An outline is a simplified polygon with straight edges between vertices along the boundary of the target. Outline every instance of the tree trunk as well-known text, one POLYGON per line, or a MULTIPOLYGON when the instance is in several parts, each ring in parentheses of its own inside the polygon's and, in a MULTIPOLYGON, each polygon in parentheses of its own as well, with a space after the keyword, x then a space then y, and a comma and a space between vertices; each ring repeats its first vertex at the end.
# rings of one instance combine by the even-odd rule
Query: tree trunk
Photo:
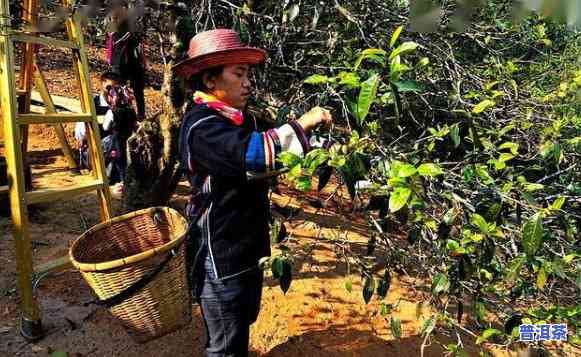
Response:
POLYGON ((162 88, 163 103, 161 112, 152 117, 145 120, 135 134, 128 140, 127 149, 128 164, 126 171, 123 196, 123 213, 149 207, 167 205, 181 178, 182 174, 179 170, 178 150, 179 130, 184 111, 184 94, 185 90, 182 82, 173 73, 172 69, 173 61, 169 61, 164 67, 164 78, 162 88))
POLYGON ((172 69, 177 60, 183 58, 187 51, 187 44, 194 33, 192 21, 193 2, 187 1, 178 3, 172 0, 155 9, 153 23, 155 29, 162 40, 161 47, 162 56, 166 58, 161 93, 163 100, 161 112, 152 117, 145 120, 135 134, 130 137, 127 144, 127 165, 122 202, 123 213, 154 206, 167 206, 182 176, 179 164, 179 132, 185 108, 185 87, 183 79, 176 77, 172 69), (167 58, 163 49, 165 40, 169 41, 170 47, 167 58))

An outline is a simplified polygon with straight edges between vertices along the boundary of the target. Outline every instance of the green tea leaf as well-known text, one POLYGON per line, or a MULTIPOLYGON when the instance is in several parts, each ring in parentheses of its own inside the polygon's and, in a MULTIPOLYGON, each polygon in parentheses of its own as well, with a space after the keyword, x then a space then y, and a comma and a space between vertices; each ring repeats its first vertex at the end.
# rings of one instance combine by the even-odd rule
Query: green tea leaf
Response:
POLYGON ((380 307, 380 315, 383 317, 387 316, 390 312, 391 314, 391 305, 389 305, 383 302, 381 302, 380 307))
POLYGON ((513 155, 517 155, 518 154, 519 144, 511 142, 505 142, 498 147, 499 150, 507 149, 511 150, 510 151, 513 155))
POLYGON ((279 257, 275 257, 272 262, 271 267, 273 278, 278 279, 282 275, 283 271, 283 260, 279 257))
POLYGON ((346 163, 346 157, 342 155, 335 155, 337 156, 333 156, 328 162, 328 165, 335 168, 339 168, 343 167, 346 163))
POLYGON ((517 278, 521 271, 522 265, 523 265, 525 261, 525 257, 521 256, 514 259, 510 262, 507 273, 505 276, 505 281, 509 283, 510 283, 514 282, 516 278, 517 278))
POLYGON ((403 178, 412 176, 416 174, 417 170, 413 165, 405 163, 397 167, 397 171, 396 176, 397 177, 403 178))
POLYGON ((459 244, 457 241, 449 239, 450 240, 447 240, 446 248, 451 251, 457 254, 463 254, 465 253, 465 249, 459 245, 459 244))
POLYGON ((282 151, 278 156, 278 160, 286 167, 293 167, 298 164, 302 162, 301 158, 297 155, 289 151, 282 151))
POLYGON ((505 135, 509 132, 513 130, 515 127, 516 126, 511 124, 504 127, 499 131, 498 136, 500 136, 500 137, 505 135))
POLYGON ((293 181, 302 175, 302 168, 301 164, 296 164, 291 168, 287 174, 287 178, 291 181, 293 181))
POLYGON ((310 176, 300 176, 297 180, 296 184, 296 188, 301 191, 304 192, 310 191, 312 187, 312 181, 310 176))
POLYGON ((338 84, 347 86, 347 87, 351 88, 355 88, 359 87, 360 83, 360 79, 358 75, 356 74, 357 73, 341 71, 338 76, 339 80, 338 84))
POLYGON ((384 298, 386 297, 390 287, 391 281, 391 275, 387 269, 386 270, 384 276, 379 282, 377 289, 377 293, 379 297, 383 299, 384 298))
POLYGON ((459 132, 459 125, 457 122, 450 127, 450 136, 452 139, 454 143, 454 147, 456 147, 456 148, 461 144, 461 140, 459 132))
POLYGON ((421 331, 421 335, 424 336, 431 334, 436 325, 437 319, 437 317, 435 316, 431 316, 427 321, 426 319, 422 325, 421 331))
POLYGON ((304 83, 314 85, 325 84, 329 82, 329 77, 325 75, 315 74, 313 74, 304 80, 304 83))
POLYGON ((464 182, 467 183, 468 183, 472 182, 475 175, 475 171, 473 167, 470 165, 471 166, 466 166, 463 170, 462 174, 464 182))
POLYGON ((575 253, 571 253, 573 254, 569 254, 563 257, 563 261, 567 264, 569 264, 574 260, 577 258, 581 258, 581 254, 575 253))
POLYGON ((392 35, 390 42, 390 48, 393 48, 402 31, 404 26, 402 25, 396 29, 392 35))
POLYGON ((484 331, 481 336, 478 337, 476 341, 476 344, 481 344, 486 341, 490 338, 496 335, 501 335, 503 334, 502 331, 496 329, 490 328, 484 331))
POLYGON ((581 145, 581 136, 578 136, 571 139, 568 139, 567 142, 569 145, 576 146, 581 145))
POLYGON ((419 166, 417 170, 420 175, 424 177, 435 177, 443 174, 444 172, 440 167, 439 165, 432 163, 424 163, 419 166))
POLYGON ((345 288, 347 292, 351 293, 352 291, 352 286, 353 288, 352 281, 349 279, 348 278, 345 282, 345 288))
POLYGON ((372 297, 375 290, 375 282, 373 278, 374 277, 367 277, 365 281, 362 293, 363 294, 363 298, 366 304, 370 301, 372 297))
POLYGON ((403 55, 409 53, 413 52, 417 49, 418 45, 417 43, 413 42, 406 42, 401 45, 392 51, 390 55, 389 60, 393 60, 395 57, 403 55))
POLYGON ((570 336, 568 341, 569 343, 578 347, 581 347, 581 333, 576 334, 578 335, 574 335, 570 336))
POLYGON ((543 231, 541 214, 537 213, 528 221, 523 225, 523 248, 527 256, 534 256, 540 247, 542 243, 542 237, 543 231))
POLYGON ((483 112, 489 108, 493 107, 497 104, 494 101, 487 99, 485 100, 484 100, 475 106, 472 110, 473 113, 478 114, 483 112))
POLYGON ((482 324, 484 324, 486 320, 486 308, 483 302, 482 301, 478 301, 474 303, 474 308, 477 319, 477 321, 481 323, 482 324))
POLYGON ((284 294, 286 294, 290 287, 292 280, 292 265, 286 260, 281 260, 282 262, 282 271, 279 282, 280 284, 281 290, 282 290, 284 294))
POLYGON ((438 273, 434 278, 432 283, 431 290, 434 295, 438 295, 439 293, 448 291, 449 287, 450 287, 450 283, 446 275, 441 273, 438 273))
POLYGON ((402 329, 401 328, 401 323, 400 319, 396 318, 393 317, 393 316, 391 317, 390 326, 391 330, 394 337, 399 338, 397 339, 401 338, 402 329))
POLYGON ((449 208, 451 209, 447 210, 442 219, 445 224, 448 225, 448 226, 453 224, 458 215, 455 208, 449 208))
POLYGON ((308 167, 312 171, 313 171, 327 160, 329 156, 328 151, 321 149, 314 149, 307 154, 303 160, 303 166, 308 167))
POLYGON ((510 153, 501 153, 498 160, 503 163, 507 162, 514 158, 516 156, 510 153))
POLYGON ((363 123, 368 114, 372 104, 375 101, 380 78, 378 74, 374 74, 361 84, 361 88, 359 94, 357 104, 357 117, 359 125, 363 123))
POLYGON ((411 80, 406 80, 402 81, 392 81, 391 83, 395 85, 398 91, 402 93, 408 92, 412 92, 419 93, 426 91, 425 90, 421 84, 419 82, 411 80))
POLYGON ((541 190, 543 190, 545 186, 541 184, 533 183, 528 183, 523 185, 523 187, 525 191, 529 192, 533 192, 541 190))
POLYGON ((476 168, 476 172, 479 177, 485 185, 489 185, 494 184, 494 180, 490 175, 487 170, 485 165, 477 165, 476 168))
POLYGON ((475 213, 471 217, 471 224, 479 228, 480 231, 485 234, 488 234, 489 230, 489 226, 485 219, 480 215, 475 213))
POLYGON ((394 189, 394 192, 390 195, 389 204, 389 208, 391 212, 396 212, 405 206, 408 201, 410 197, 412 192, 410 188, 404 187, 398 187, 394 189))
POLYGON ((355 63, 353 68, 356 70, 360 67, 361 63, 366 59, 371 59, 377 62, 382 62, 387 54, 388 53, 384 50, 376 48, 370 48, 363 50, 358 58, 355 63))
POLYGON ((427 66, 430 62, 429 58, 425 57, 423 57, 418 61, 417 66, 419 68, 427 66))
POLYGON ((566 201, 566 198, 564 197, 558 197, 549 208, 552 210, 553 210, 557 211, 561 209, 566 201))
POLYGON ((553 153, 555 147, 555 143, 549 141, 544 143, 539 147, 539 151, 540 155, 544 158, 546 158, 553 153))

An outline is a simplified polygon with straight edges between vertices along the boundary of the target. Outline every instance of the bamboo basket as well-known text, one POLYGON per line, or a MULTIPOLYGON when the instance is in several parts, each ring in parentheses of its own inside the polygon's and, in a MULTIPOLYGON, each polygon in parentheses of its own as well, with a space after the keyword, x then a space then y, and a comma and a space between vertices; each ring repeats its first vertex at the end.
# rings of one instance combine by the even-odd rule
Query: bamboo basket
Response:
POLYGON ((114 316, 118 319, 136 342, 143 343, 175 331, 191 323, 192 307, 185 266, 185 240, 188 226, 185 218, 171 208, 163 207, 155 207, 130 213, 96 225, 75 240, 69 251, 72 264, 79 269, 82 275, 99 299, 98 304, 105 305, 114 316), (109 299, 121 297, 112 304, 102 304, 109 299), (130 296, 125 293, 134 289, 130 296))

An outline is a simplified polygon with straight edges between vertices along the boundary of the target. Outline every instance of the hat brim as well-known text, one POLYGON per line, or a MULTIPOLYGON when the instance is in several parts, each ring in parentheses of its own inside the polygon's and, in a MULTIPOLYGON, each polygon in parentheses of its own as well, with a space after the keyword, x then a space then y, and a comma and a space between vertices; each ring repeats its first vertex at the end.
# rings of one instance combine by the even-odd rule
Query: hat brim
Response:
POLYGON ((266 57, 266 51, 257 48, 247 47, 240 47, 206 54, 201 56, 189 58, 179 62, 173 66, 174 73, 183 77, 188 78, 199 73, 208 68, 224 65, 235 64, 250 64, 252 65, 264 62, 266 57))

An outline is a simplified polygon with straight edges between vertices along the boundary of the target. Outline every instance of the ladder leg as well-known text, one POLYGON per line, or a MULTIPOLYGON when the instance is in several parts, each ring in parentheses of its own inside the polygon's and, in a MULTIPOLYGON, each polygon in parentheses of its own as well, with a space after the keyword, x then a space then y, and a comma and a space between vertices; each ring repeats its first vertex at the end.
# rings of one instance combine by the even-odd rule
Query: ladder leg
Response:
MULTIPOLYGON (((23 165, 24 170, 25 184, 25 190, 32 190, 32 180, 31 169, 28 163, 27 157, 28 137, 28 125, 24 126, 20 126, 18 130, 20 130, 19 140, 21 145, 23 165)), ((17 101, 18 113, 24 113, 30 111, 26 107, 26 100, 25 96, 18 96, 17 101)))
MULTIPOLYGON (((30 112, 31 92, 33 69, 33 57, 36 50, 35 45, 31 43, 22 43, 23 57, 23 61, 20 73, 19 92, 24 94, 19 95, 18 106, 19 113, 26 113, 30 112)), ((28 191, 32 189, 32 181, 31 172, 27 157, 28 150, 29 126, 25 125, 20 127, 21 131, 22 151, 22 157, 24 162, 25 176, 25 187, 28 191)), ((38 10, 37 0, 24 0, 24 6, 23 19, 25 23, 34 26, 36 22, 38 10)))
MULTIPOLYGON (((56 113, 56 109, 47 88, 45 79, 42 73, 34 61, 33 64, 35 85, 40 94, 43 101, 47 109, 46 112, 51 113, 56 113)), ((67 160, 69 169, 74 171, 78 169, 77 164, 72 154, 72 151, 70 147, 66 138, 65 132, 62 124, 54 124, 54 128, 62 148, 63 154, 67 160)))
POLYGON ((76 162, 73 156, 71 148, 67 140, 64 128, 62 124, 54 124, 53 126, 55 130, 57 136, 60 142, 63 153, 67 161, 68 168, 73 171, 77 171, 78 167, 76 162))
MULTIPOLYGON (((91 96, 91 80, 88 70, 89 67, 88 60, 84 45, 84 41, 81 29, 80 13, 76 12, 66 21, 66 25, 69 39, 79 44, 79 50, 73 50, 73 65, 80 85, 81 93, 81 104, 83 112, 88 113, 96 113, 95 106, 91 96)), ((111 195, 106 174, 99 130, 96 117, 89 123, 87 123, 89 144, 92 168, 96 177, 104 182, 103 189, 98 189, 98 197, 102 222, 103 221, 110 219, 112 214, 111 201, 111 195)))
MULTIPOLYGON (((42 336, 42 331, 40 319, 40 310, 33 294, 32 281, 33 268, 32 255, 32 248, 29 231, 25 198, 25 186, 22 159, 22 147, 19 138, 20 131, 16 121, 17 109, 14 72, 14 55, 12 42, 6 34, 0 34, 0 66, 1 72, 0 77, 2 109, 4 128, 5 147, 8 171, 10 204, 13 226, 13 235, 15 239, 16 261, 21 310, 22 314, 21 327, 22 334, 29 339, 35 339, 42 336)), ((0 12, 0 26, 9 27, 9 1, 2 1, 0 12)))
POLYGON ((28 145, 29 131, 29 125, 21 125, 19 129, 20 131, 20 140, 22 156, 25 184, 25 190, 33 190, 32 181, 32 177, 31 168, 29 164, 27 152, 28 145))

